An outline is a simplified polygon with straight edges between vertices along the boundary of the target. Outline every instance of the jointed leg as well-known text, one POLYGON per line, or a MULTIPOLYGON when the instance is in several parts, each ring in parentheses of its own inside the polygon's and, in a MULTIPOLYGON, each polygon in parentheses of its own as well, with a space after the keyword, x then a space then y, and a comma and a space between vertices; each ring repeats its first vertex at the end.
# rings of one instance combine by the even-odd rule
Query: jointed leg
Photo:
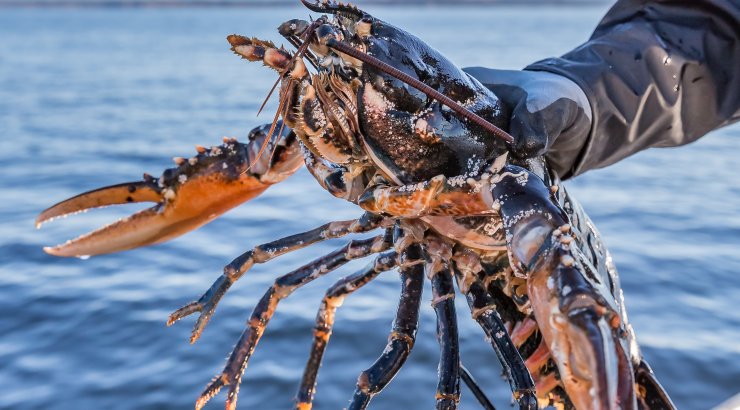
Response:
POLYGON ((381 391, 392 379, 405 362, 413 346, 418 326, 419 310, 424 278, 424 269, 421 244, 413 243, 401 252, 400 259, 400 277, 402 285, 402 289, 397 312, 387 346, 381 355, 371 367, 361 373, 358 379, 356 389, 347 410, 365 409, 373 396, 381 391))
POLYGON ((460 363, 460 372, 461 378, 465 383, 482 406, 484 410, 496 410, 494 406, 486 396, 467 368, 460 363))
POLYGON ((483 329, 491 343, 503 367, 515 398, 518 402, 521 409, 537 409, 537 403, 534 382, 519 353, 511 339, 504 324, 496 311, 495 301, 487 291, 479 276, 483 270, 476 254, 468 250, 463 250, 455 255, 456 268, 455 272, 458 285, 462 293, 466 295, 473 317, 483 329))
POLYGON ((219 301, 231 286, 239 279, 255 264, 264 263, 284 254, 300 249, 321 241, 341 237, 351 233, 361 233, 376 229, 383 219, 375 214, 365 213, 357 220, 330 222, 312 230, 302 233, 293 235, 264 244, 256 246, 235 259, 224 268, 224 272, 199 299, 184 306, 171 314, 166 325, 170 326, 177 321, 195 312, 201 312, 194 326, 190 340, 191 344, 197 341, 212 315, 219 301))
POLYGON ((222 373, 213 380, 201 395, 196 404, 196 409, 201 409, 209 399, 213 397, 224 385, 229 385, 229 391, 226 404, 226 408, 231 410, 235 409, 239 387, 242 375, 255 348, 260 339, 280 300, 290 295, 293 291, 319 277, 338 268, 353 259, 361 258, 371 254, 386 250, 390 247, 389 235, 381 235, 373 238, 362 240, 354 240, 342 247, 302 267, 275 280, 274 284, 264 295, 255 307, 248 322, 248 326, 243 333, 231 354, 222 373))
POLYGON ((490 175, 486 174, 477 180, 458 177, 449 179, 441 175, 415 185, 397 186, 388 186, 380 185, 369 188, 361 197, 358 203, 364 210, 376 213, 383 213, 406 218, 417 218, 429 215, 454 216, 490 215, 495 213, 490 188, 490 175))
POLYGON ((303 78, 307 73, 305 66, 300 58, 293 60, 293 56, 286 50, 282 48, 277 48, 275 44, 270 41, 266 41, 253 38, 248 38, 240 35, 232 34, 227 37, 227 41, 230 43, 232 51, 237 55, 252 62, 259 61, 283 75, 287 70, 291 70, 289 74, 292 78, 299 79, 303 78), (291 67, 291 62, 296 63, 291 67))
POLYGON ((364 286, 380 274, 393 268, 398 264, 398 255, 396 251, 390 251, 380 255, 364 269, 340 280, 328 289, 317 314, 314 332, 314 339, 310 354, 302 379, 297 398, 296 408, 302 410, 311 409, 313 397, 315 393, 316 379, 323 355, 331 335, 336 310, 343 302, 345 297, 364 286))
POLYGON ((437 335, 441 354, 438 369, 438 383, 436 397, 436 406, 438 410, 456 409, 460 398, 459 382, 460 378, 460 367, 458 338, 454 299, 455 293, 452 280, 452 274, 449 264, 452 253, 451 246, 435 236, 429 236, 426 241, 428 260, 426 266, 426 276, 431 280, 433 296, 432 304, 437 316, 437 335))
MULTIPOLYGON (((382 182, 368 187, 357 203, 366 211, 408 218, 418 218, 429 215, 440 216, 457 216, 498 215, 498 210, 495 204, 491 188, 504 177, 512 175, 510 171, 500 172, 506 160, 506 153, 493 161, 488 170, 475 178, 462 176, 458 176, 449 178, 443 175, 438 175, 426 181, 411 185, 399 186, 393 186, 382 182)), ((513 177, 518 177, 521 173, 516 173, 513 177)))

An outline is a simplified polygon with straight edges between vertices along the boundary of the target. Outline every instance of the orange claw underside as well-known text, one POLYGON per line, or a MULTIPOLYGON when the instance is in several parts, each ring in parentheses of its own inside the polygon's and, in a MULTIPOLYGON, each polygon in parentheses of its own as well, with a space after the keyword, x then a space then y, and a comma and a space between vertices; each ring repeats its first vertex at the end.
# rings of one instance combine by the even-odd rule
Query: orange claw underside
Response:
POLYGON ((141 211, 77 238, 53 247, 45 247, 44 251, 52 255, 68 257, 75 256, 81 257, 116 252, 159 243, 173 238, 204 225, 230 209, 257 196, 272 184, 259 181, 259 177, 247 172, 247 163, 241 144, 233 143, 207 150, 199 147, 200 154, 188 161, 180 159, 177 167, 166 171, 159 180, 146 175, 144 181, 115 185, 90 191, 61 202, 42 212, 36 220, 37 227, 47 221, 66 215, 98 207, 135 202, 156 202, 155 206, 141 211))
POLYGON ((566 266, 560 263, 551 276, 548 272, 536 272, 528 279, 528 289, 537 322, 549 324, 540 328, 543 339, 552 353, 559 370, 561 381, 576 409, 602 410, 619 409, 630 410, 635 409, 633 373, 627 353, 624 349, 615 329, 618 324, 613 320, 609 320, 608 308, 604 307, 586 292, 584 286, 575 286, 577 282, 563 276, 583 276, 574 266, 566 266), (562 281, 571 285, 566 295, 548 286, 548 281, 553 284, 562 281), (566 298, 569 302, 563 303, 562 298, 566 298))

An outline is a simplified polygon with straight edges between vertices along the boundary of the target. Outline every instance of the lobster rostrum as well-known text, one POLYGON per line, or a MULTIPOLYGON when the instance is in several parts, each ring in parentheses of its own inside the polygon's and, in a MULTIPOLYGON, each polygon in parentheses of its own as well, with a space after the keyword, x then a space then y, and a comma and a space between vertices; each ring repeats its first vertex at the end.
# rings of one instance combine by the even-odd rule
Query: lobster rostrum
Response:
POLYGON ((424 278, 431 280, 440 351, 437 409, 456 409, 460 394, 459 380, 463 378, 485 408, 493 408, 460 362, 453 281, 497 353, 520 409, 552 405, 561 408, 594 409, 674 408, 639 351, 627 319, 617 272, 594 226, 541 157, 509 156, 511 137, 500 129, 507 126, 508 114, 493 93, 418 38, 350 5, 303 2, 310 10, 324 14, 312 21, 288 20, 277 29, 297 50, 294 54, 267 41, 235 35, 227 36, 233 52, 248 60, 261 62, 277 71, 280 101, 274 123, 253 129, 246 144, 226 137, 222 146, 198 148, 196 157, 174 159, 177 165, 158 178, 145 174, 143 181, 120 184, 87 192, 55 205, 40 214, 37 224, 71 213, 114 204, 150 201, 156 206, 45 251, 56 256, 98 255, 159 243, 199 227, 293 174, 303 164, 326 191, 361 207, 365 212, 355 220, 330 222, 318 228, 254 247, 227 264, 223 273, 199 299, 173 312, 167 325, 199 312, 190 341, 196 342, 228 288, 255 265, 326 239, 380 230, 376 236, 351 240, 340 248, 276 279, 256 306, 223 371, 209 384, 195 404, 198 409, 227 385, 226 409, 235 409, 243 372, 279 302, 299 287, 344 265, 347 261, 376 255, 366 268, 341 279, 326 292, 316 317, 313 343, 297 397, 296 409, 311 409, 317 373, 331 334, 336 311, 346 297, 385 271, 399 269, 402 293, 387 345, 375 363, 361 374, 348 409, 362 409, 387 385, 403 365, 414 344, 424 278))

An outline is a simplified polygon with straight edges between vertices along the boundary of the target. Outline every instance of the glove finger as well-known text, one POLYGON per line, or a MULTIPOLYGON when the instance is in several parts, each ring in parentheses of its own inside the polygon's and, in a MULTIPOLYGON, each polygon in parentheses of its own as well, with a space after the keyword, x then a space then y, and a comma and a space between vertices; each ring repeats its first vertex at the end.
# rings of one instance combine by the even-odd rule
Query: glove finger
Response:
POLYGON ((544 105, 540 94, 529 94, 513 108, 510 126, 510 132, 515 139, 514 154, 522 159, 540 155, 549 152, 555 145, 564 149, 575 143, 582 144, 582 135, 587 135, 590 128, 590 123, 582 107, 576 102, 570 98, 562 97, 555 100, 547 100, 544 105))

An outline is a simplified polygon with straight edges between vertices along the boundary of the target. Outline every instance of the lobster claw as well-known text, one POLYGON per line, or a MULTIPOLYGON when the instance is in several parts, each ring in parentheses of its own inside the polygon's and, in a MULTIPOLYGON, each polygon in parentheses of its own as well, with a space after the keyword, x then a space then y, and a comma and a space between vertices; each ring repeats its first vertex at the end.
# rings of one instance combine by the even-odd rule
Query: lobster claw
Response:
POLYGON ((230 209, 259 195, 271 185, 284 179, 298 169, 302 163, 302 157, 294 134, 288 129, 267 146, 266 155, 257 155, 264 142, 269 125, 256 128, 250 134, 250 141, 246 144, 239 143, 234 139, 224 138, 224 144, 213 148, 196 147, 199 154, 189 159, 175 158, 178 167, 165 170, 160 179, 144 174, 144 181, 114 185, 90 191, 61 202, 43 211, 36 220, 36 226, 40 227, 43 223, 62 216, 104 206, 136 202, 156 202, 155 206, 141 211, 87 234, 53 247, 45 247, 43 251, 56 256, 87 256, 111 253, 164 242, 204 225, 230 209))
POLYGON ((627 333, 615 302, 605 284, 601 282, 596 271, 585 258, 581 258, 574 246, 568 246, 574 238, 557 230, 552 242, 559 242, 553 250, 550 269, 537 269, 528 280, 528 288, 536 320, 547 325, 540 326, 542 335, 558 366, 561 381, 575 407, 579 409, 636 409, 633 369, 631 363, 627 333))

